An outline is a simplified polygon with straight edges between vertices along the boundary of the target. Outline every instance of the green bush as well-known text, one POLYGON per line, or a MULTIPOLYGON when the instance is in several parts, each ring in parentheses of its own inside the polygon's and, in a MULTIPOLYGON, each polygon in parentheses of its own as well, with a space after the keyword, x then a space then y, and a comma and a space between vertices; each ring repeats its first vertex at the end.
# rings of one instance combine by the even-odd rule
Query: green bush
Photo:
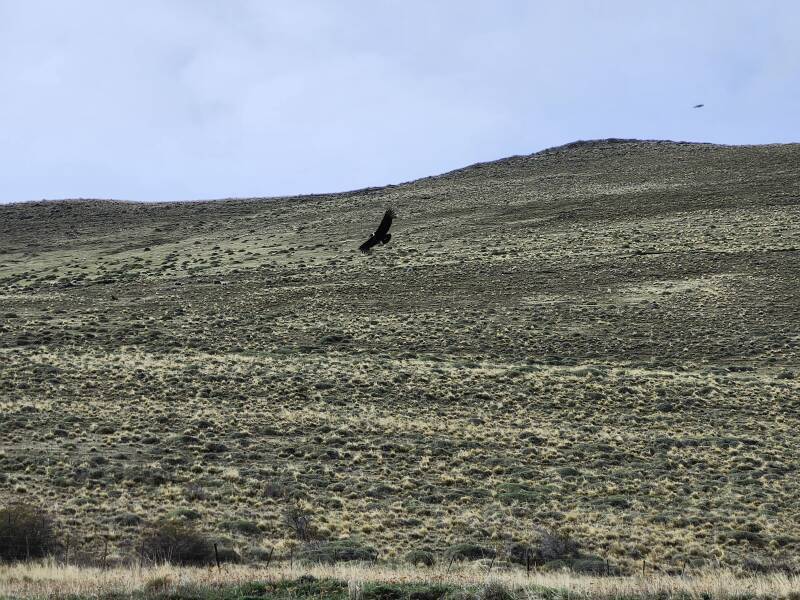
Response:
POLYGON ((473 543, 461 543, 448 548, 445 553, 448 560, 463 561, 468 560, 472 561, 484 558, 491 558, 495 557, 496 553, 493 549, 484 547, 473 543))
POLYGON ((524 565, 528 564, 528 560, 533 565, 541 563, 541 555, 538 549, 529 544, 519 543, 511 543, 507 548, 508 560, 513 563, 524 565))
POLYGON ((0 510, 0 562, 25 560, 33 558, 42 558, 52 554, 58 549, 59 545, 55 532, 52 518, 45 512, 35 507, 21 504, 12 504, 0 510))
POLYGON ((166 562, 183 565, 205 565, 214 563, 215 559, 213 545, 206 537, 186 524, 173 521, 163 520, 151 525, 143 534, 140 541, 139 550, 143 557, 155 562, 166 562))

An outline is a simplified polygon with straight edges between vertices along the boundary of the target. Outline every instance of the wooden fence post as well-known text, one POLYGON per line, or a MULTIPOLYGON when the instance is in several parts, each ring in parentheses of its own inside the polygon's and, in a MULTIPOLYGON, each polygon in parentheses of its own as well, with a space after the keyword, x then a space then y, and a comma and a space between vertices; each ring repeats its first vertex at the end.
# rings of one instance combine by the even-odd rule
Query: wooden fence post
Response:
POLYGON ((220 560, 219 560, 217 544, 215 541, 214 545, 214 549, 216 565, 217 565, 218 571, 221 571, 220 560))

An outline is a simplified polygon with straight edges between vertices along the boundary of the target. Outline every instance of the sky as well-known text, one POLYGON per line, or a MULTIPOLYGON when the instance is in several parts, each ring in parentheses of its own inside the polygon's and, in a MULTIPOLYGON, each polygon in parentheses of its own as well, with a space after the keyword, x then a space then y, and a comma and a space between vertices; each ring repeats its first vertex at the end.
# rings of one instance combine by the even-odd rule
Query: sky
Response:
POLYGON ((800 3, 793 0, 283 0, 0 0, 0 202, 81 197, 153 201, 272 196, 341 191, 401 182, 515 154, 527 154, 576 140, 612 137, 682 140, 734 144, 800 142, 800 3))

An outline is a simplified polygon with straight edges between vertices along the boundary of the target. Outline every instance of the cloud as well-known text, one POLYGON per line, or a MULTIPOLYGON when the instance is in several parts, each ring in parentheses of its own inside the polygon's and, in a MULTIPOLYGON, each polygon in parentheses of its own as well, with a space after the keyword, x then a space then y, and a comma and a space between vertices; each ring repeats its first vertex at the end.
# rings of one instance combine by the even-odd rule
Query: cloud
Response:
POLYGON ((793 104, 800 90, 799 8, 792 2, 593 2, 369 2, 365 1, 268 3, 255 0, 96 1, 0 0, 0 179, 0 201, 77 196, 157 200, 264 195, 334 191, 395 182, 578 139, 613 136, 683 139, 732 143, 796 141, 800 128, 793 104), (689 110, 697 101, 707 104, 702 111, 689 110))

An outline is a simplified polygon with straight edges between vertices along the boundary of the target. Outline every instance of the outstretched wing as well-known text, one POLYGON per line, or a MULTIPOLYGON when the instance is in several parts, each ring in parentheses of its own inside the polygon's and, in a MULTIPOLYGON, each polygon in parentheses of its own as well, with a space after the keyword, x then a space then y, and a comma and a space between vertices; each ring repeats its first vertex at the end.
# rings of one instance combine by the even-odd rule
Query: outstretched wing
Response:
POLYGON ((372 234, 369 239, 359 246, 359 250, 363 253, 368 253, 371 248, 378 243, 378 239, 376 238, 375 234, 372 234))
POLYGON ((382 220, 377 229, 373 235, 379 241, 384 237, 390 228, 395 215, 394 211, 390 207, 385 213, 382 220))
POLYGON ((377 229, 359 248, 362 253, 366 253, 383 239, 391 226, 393 218, 396 216, 392 209, 388 209, 385 213, 382 220, 377 229))

